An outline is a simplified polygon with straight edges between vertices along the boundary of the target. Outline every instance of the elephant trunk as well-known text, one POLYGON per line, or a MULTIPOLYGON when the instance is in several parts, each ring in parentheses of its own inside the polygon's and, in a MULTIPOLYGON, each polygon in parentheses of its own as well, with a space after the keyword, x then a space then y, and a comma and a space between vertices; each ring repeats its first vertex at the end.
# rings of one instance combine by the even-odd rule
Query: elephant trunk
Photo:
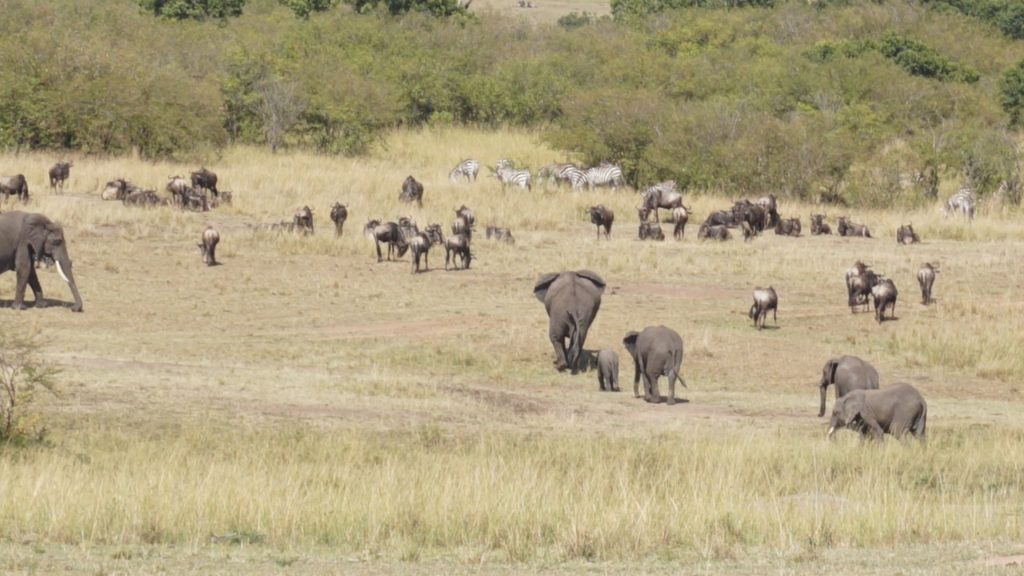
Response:
POLYGON ((83 304, 73 275, 71 262, 69 258, 66 254, 57 254, 54 259, 57 265, 58 271, 61 276, 69 286, 75 302, 72 311, 77 312, 83 311, 83 304))
POLYGON ((820 385, 820 403, 819 418, 825 415, 826 406, 827 384, 820 385))

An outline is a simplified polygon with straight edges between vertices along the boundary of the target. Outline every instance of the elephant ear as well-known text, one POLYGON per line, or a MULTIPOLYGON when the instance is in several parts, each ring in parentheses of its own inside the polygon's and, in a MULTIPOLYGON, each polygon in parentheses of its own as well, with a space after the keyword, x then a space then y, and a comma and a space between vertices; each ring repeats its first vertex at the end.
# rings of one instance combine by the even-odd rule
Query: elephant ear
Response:
POLYGON ((862 414, 864 403, 862 399, 852 397, 847 399, 842 405, 842 414, 847 426, 855 423, 858 419, 862 419, 862 414))
POLYGON ((558 277, 560 273, 550 273, 541 276, 535 284, 533 291, 535 296, 539 301, 544 302, 548 288, 558 277))
POLYGON ((575 272, 578 277, 588 280, 598 288, 598 293, 603 293, 606 284, 602 278, 594 272, 587 270, 580 270, 575 272))
POLYGON ((823 378, 822 385, 826 386, 835 383, 835 374, 838 367, 838 360, 834 358, 828 361, 824 367, 823 372, 823 378))
POLYGON ((36 214, 28 214, 24 220, 22 241, 26 243, 31 247, 33 254, 33 258, 37 259, 41 257, 46 238, 51 231, 52 223, 42 215, 36 214))
POLYGON ((636 341, 639 335, 639 333, 635 331, 629 331, 625 336, 623 340, 623 344, 630 353, 632 355, 635 357, 636 353, 636 341))

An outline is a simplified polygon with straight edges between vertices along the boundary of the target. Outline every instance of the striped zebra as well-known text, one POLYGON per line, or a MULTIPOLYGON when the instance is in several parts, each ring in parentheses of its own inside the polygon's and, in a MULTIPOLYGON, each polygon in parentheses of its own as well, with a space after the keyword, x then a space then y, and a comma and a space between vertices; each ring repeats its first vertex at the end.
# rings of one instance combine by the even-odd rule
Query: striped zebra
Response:
POLYGON ((591 168, 586 171, 586 175, 588 186, 591 189, 598 187, 610 186, 614 189, 624 185, 624 179, 622 169, 617 165, 605 162, 597 166, 591 168))
POLYGON ((953 215, 958 213, 972 220, 974 217, 976 201, 976 196, 974 190, 970 186, 964 185, 958 191, 947 200, 944 210, 946 216, 953 215))
POLYGON ((569 184, 574 189, 579 189, 587 186, 588 181, 584 171, 574 164, 570 163, 557 163, 547 165, 541 168, 538 174, 538 178, 543 178, 557 185, 565 183, 569 184))
POLYGON ((450 182, 458 182, 464 179, 467 182, 475 182, 480 169, 480 162, 473 159, 467 159, 462 161, 452 169, 449 175, 450 182))
POLYGON ((512 185, 531 190, 531 173, 527 170, 514 169, 512 161, 505 159, 501 159, 496 163, 495 173, 504 187, 510 185, 512 185))

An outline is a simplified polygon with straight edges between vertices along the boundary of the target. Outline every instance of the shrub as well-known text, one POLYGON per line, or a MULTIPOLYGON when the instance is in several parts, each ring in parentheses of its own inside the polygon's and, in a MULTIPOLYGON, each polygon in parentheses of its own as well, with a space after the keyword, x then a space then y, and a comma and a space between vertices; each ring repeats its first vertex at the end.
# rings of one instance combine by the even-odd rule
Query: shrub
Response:
POLYGON ((42 362, 38 355, 39 343, 36 337, 24 337, 7 334, 0 334, 0 442, 17 443, 41 438, 45 431, 33 410, 36 400, 36 393, 40 390, 53 391, 54 379, 58 371, 42 362))

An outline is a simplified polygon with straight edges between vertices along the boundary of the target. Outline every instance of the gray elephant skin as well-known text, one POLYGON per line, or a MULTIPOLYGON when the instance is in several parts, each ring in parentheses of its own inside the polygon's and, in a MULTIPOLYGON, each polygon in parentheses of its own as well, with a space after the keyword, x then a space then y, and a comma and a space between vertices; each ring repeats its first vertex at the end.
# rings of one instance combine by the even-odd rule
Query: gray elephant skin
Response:
POLYGON ((673 330, 664 326, 645 327, 640 333, 633 331, 626 334, 623 343, 627 350, 633 358, 635 367, 634 386, 634 396, 639 397, 638 385, 642 376, 644 380, 644 397, 647 402, 660 402, 658 386, 658 381, 661 376, 667 376, 669 387, 668 404, 675 404, 675 383, 677 379, 686 388, 686 384, 681 375, 681 367, 683 359, 683 342, 681 336, 673 330))
POLYGON ((16 272, 16 286, 13 308, 20 310, 25 309, 24 296, 26 286, 30 286, 33 290, 36 308, 44 307, 46 303, 36 271, 36 264, 42 261, 54 260, 59 272, 68 284, 75 301, 71 311, 82 312, 83 306, 72 271, 72 265, 67 249, 62 227, 52 222, 45 215, 19 212, 0 213, 0 273, 10 270, 16 272))
POLYGON ((855 390, 837 400, 832 413, 828 435, 830 439, 838 428, 849 428, 858 431, 863 439, 883 440, 883 435, 887 433, 899 438, 908 433, 912 434, 921 441, 925 441, 927 413, 927 404, 919 392, 909 384, 901 383, 878 390, 855 390))
POLYGON ((619 384, 619 357, 615 351, 607 349, 603 349, 599 351, 597 358, 599 387, 601 391, 612 391, 616 392, 620 391, 619 384))
POLYGON ((863 389, 878 389, 879 381, 877 370, 870 364, 855 356, 842 356, 828 360, 822 369, 822 378, 820 384, 820 404, 819 417, 825 416, 826 407, 826 393, 829 385, 835 385, 837 400, 854 390, 863 389))
POLYGON ((549 318, 549 337, 555 352, 555 365, 560 372, 568 368, 575 374, 579 371, 579 364, 588 331, 598 312, 606 284, 596 273, 586 270, 544 274, 536 283, 533 290, 535 297, 545 305, 549 318))

